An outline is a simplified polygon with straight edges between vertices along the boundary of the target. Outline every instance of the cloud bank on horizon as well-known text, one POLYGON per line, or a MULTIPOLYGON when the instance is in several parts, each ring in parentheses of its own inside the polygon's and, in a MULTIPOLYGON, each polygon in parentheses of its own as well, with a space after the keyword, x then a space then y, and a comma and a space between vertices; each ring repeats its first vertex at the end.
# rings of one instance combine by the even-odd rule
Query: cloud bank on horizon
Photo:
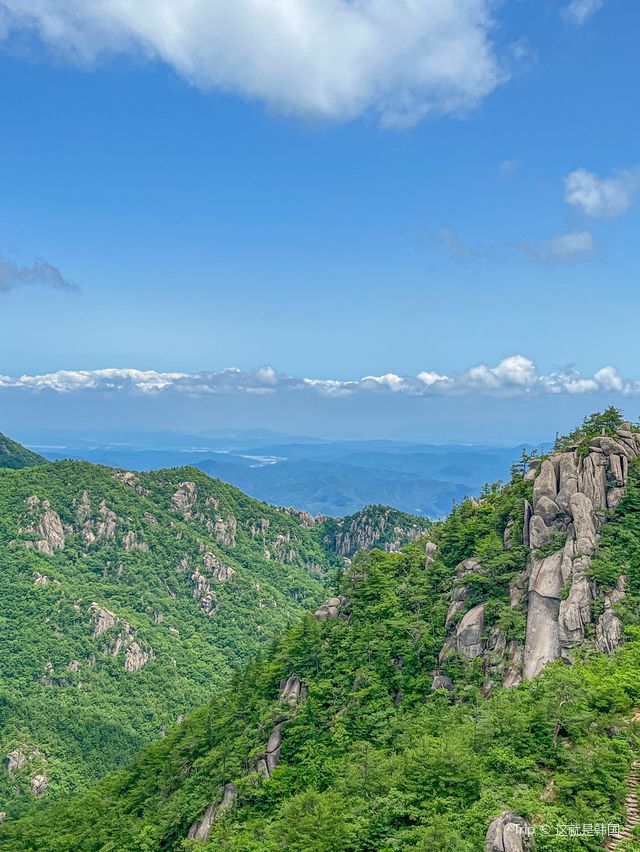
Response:
POLYGON ((377 376, 371 375, 355 380, 301 378, 278 372, 272 366, 264 366, 250 372, 231 367, 220 371, 190 373, 116 368, 72 371, 64 370, 42 375, 0 376, 0 389, 18 389, 34 392, 48 391, 63 394, 86 392, 130 393, 149 396, 172 392, 194 396, 250 394, 261 395, 284 393, 309 393, 327 397, 343 397, 358 394, 396 394, 420 397, 450 395, 583 395, 605 392, 627 395, 640 394, 640 380, 623 378, 615 367, 606 365, 589 378, 571 367, 547 374, 540 373, 532 360, 521 355, 515 355, 504 359, 495 367, 480 363, 452 377, 431 371, 423 371, 414 376, 402 376, 391 373, 377 376))
POLYGON ((204 89, 218 89, 256 99, 286 113, 346 121, 366 113, 378 114, 384 124, 411 125, 428 115, 450 114, 472 109, 509 76, 506 60, 502 62, 492 38, 495 25, 492 0, 416 0, 410 3, 393 0, 286 0, 235 0, 231 3, 207 0, 165 0, 152 4, 128 0, 0 0, 0 36, 19 30, 31 31, 60 55, 77 64, 93 64, 105 55, 129 53, 168 63, 182 77, 204 89))

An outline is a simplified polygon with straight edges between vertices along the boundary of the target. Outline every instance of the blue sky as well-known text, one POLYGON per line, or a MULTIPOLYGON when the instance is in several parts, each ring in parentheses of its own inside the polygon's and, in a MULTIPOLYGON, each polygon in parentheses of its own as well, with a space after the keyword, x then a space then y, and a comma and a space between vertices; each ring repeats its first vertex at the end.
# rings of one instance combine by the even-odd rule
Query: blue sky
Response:
MULTIPOLYGON (((355 10, 341 0, 293 0, 294 33, 274 14, 258 21, 255 0, 239 0, 233 14, 211 12, 216 5, 199 0, 190 19, 176 0, 167 0, 168 17, 159 22, 139 8, 121 20, 110 19, 107 4, 60 0, 0 0, 0 92, 3 114, 0 138, 0 373, 12 387, 19 376, 119 368, 190 374, 235 367, 248 372, 268 363, 285 376, 348 381, 368 376, 436 374, 458 381, 476 364, 495 366, 514 354, 535 361, 535 377, 514 389, 536 394, 550 387, 549 375, 572 375, 548 393, 572 397, 576 415, 595 406, 597 394, 616 391, 632 415, 637 407, 638 233, 640 208, 635 202, 640 163, 638 102, 640 5, 616 0, 415 1, 412 20, 404 21, 401 0, 371 0, 355 10), (621 381, 566 388, 612 365, 621 381)), ((497 389, 491 382, 464 384, 465 405, 497 389)), ((14 408, 32 385, 10 396, 14 408)), ((125 382, 118 392, 130 395, 140 390, 125 382)))

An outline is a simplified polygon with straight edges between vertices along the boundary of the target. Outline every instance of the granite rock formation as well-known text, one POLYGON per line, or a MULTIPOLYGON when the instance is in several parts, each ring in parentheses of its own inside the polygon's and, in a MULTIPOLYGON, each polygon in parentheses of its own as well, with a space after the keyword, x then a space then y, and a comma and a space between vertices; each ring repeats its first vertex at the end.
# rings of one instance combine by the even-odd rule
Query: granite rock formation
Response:
MULTIPOLYGON (((615 589, 605 595, 589 577, 590 562, 597 549, 598 535, 608 516, 623 497, 631 461, 640 458, 640 437, 627 422, 612 436, 597 436, 585 446, 572 447, 533 463, 524 478, 533 484, 533 500, 524 502, 521 540, 512 521, 508 522, 504 532, 504 549, 509 550, 521 542, 529 551, 526 568, 510 585, 510 604, 526 617, 525 641, 508 640, 495 625, 489 628, 485 627, 485 604, 476 600, 470 607, 469 590, 464 578, 472 574, 482 574, 484 569, 477 560, 468 559, 457 565, 446 618, 447 637, 440 655, 440 665, 444 667, 455 655, 470 661, 481 657, 485 673, 485 693, 498 683, 509 686, 534 678, 548 662, 561 659, 570 664, 575 649, 588 643, 607 653, 622 643, 621 623, 615 612, 615 604, 625 595, 625 577, 621 574, 615 589), (605 610, 594 620, 594 612, 603 606, 605 610)), ((436 671, 432 688, 449 688, 444 671, 436 671)), ((425 560, 427 567, 434 558, 436 546, 428 543, 425 560)))

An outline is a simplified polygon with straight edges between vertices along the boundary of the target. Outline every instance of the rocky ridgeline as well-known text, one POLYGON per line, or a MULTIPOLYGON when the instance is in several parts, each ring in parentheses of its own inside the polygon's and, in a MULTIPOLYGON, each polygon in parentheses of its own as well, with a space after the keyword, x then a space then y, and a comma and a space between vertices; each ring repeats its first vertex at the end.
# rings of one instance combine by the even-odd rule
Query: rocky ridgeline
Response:
MULTIPOLYGON (((606 594, 589 577, 590 562, 597 549, 599 530, 623 497, 631 461, 640 458, 640 439, 627 422, 620 427, 614 437, 604 436, 593 438, 587 446, 572 447, 532 464, 524 478, 533 482, 533 502, 524 501, 521 543, 530 550, 525 570, 510 585, 510 604, 526 617, 525 641, 508 640, 496 624, 488 629, 485 623, 486 602, 468 607, 470 575, 484 574, 484 567, 475 559, 464 560, 456 568, 446 619, 448 634, 439 658, 442 668, 433 673, 432 689, 455 689, 444 669, 455 656, 471 662, 481 658, 486 695, 497 683, 509 688, 537 676, 547 663, 561 659, 571 665, 575 648, 590 644, 601 651, 610 652, 622 643, 622 627, 613 607, 625 594, 625 578, 621 573, 616 588, 606 594), (604 608, 594 625, 593 604, 601 601, 604 608)), ((506 811, 493 820, 486 835, 485 852, 524 852, 534 847, 528 824, 518 815, 506 811)), ((504 546, 507 551, 517 543, 514 523, 505 528, 504 546)), ((426 566, 434 561, 436 550, 435 543, 426 543, 426 566)))
MULTIPOLYGON (((600 650, 610 652, 622 642, 621 625, 613 606, 625 595, 625 577, 621 574, 616 588, 605 595, 588 576, 588 568, 597 547, 598 533, 607 518, 608 511, 616 508, 624 493, 630 462, 640 457, 640 440, 628 424, 623 424, 614 437, 603 436, 592 439, 586 447, 573 447, 532 464, 524 478, 533 482, 533 500, 524 504, 522 543, 530 550, 526 568, 510 585, 510 604, 526 615, 526 636, 524 642, 507 639, 496 626, 486 629, 484 602, 467 609, 468 588, 464 579, 470 574, 482 574, 484 569, 475 559, 468 559, 457 566, 446 621, 448 635, 440 656, 440 665, 444 668, 455 655, 469 661, 482 658, 487 693, 498 683, 508 687, 536 676, 547 663, 559 659, 572 663, 572 651, 588 642, 600 650), (604 610, 594 623, 593 601, 602 601, 604 610)), ((440 670, 435 672, 432 688, 454 688, 450 679, 440 670)), ((513 524, 505 530, 505 550, 515 545, 513 524)), ((428 544, 427 561, 433 558, 433 543, 428 544)))
POLYGON ((398 520, 398 511, 389 508, 370 506, 358 513, 340 520, 336 524, 335 529, 325 536, 323 543, 340 556, 350 558, 360 550, 369 550, 377 546, 388 552, 398 552, 407 544, 425 534, 426 525, 413 521, 407 523, 408 515, 401 524, 398 520))
MULTIPOLYGON (((263 751, 259 753, 254 765, 251 780, 258 784, 258 777, 267 782, 275 768, 279 765, 283 734, 283 728, 292 717, 299 703, 306 698, 307 690, 299 677, 293 675, 280 683, 276 713, 277 721, 272 730, 263 751)), ((238 791, 237 784, 227 783, 223 786, 221 797, 210 803, 199 820, 194 821, 188 832, 188 839, 207 842, 211 829, 216 820, 235 803, 238 791)))

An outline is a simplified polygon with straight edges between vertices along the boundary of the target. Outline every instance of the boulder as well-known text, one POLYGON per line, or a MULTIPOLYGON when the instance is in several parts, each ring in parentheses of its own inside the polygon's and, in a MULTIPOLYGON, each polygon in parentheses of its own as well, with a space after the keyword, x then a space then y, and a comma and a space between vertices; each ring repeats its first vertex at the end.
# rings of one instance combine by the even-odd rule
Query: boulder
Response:
POLYGON ((342 596, 340 597, 331 597, 324 602, 319 609, 315 611, 314 616, 317 619, 334 619, 338 618, 340 614, 340 610, 346 602, 346 598, 342 596))
POLYGON ((279 700, 287 702, 292 706, 295 706, 304 694, 304 687, 301 680, 296 676, 291 676, 285 681, 281 682, 280 687, 279 700))
POLYGON ((42 795, 47 789, 49 785, 48 779, 43 775, 40 774, 33 777, 30 782, 30 787, 33 793, 38 796, 42 795))
POLYGON ((568 597, 560 602, 559 613, 559 640, 561 645, 566 646, 579 644, 584 640, 585 632, 585 625, 591 622, 591 604, 592 598, 589 583, 585 573, 581 572, 574 575, 568 597))
POLYGON ((554 501, 558 491, 558 486, 556 468, 550 459, 543 460, 538 474, 534 482, 533 495, 533 505, 534 511, 537 511, 537 504, 541 497, 546 497, 554 501))
POLYGON ((454 691, 453 690, 453 684, 450 678, 438 672, 434 675, 431 686, 431 691, 435 691, 440 689, 444 689, 450 692, 454 691))
POLYGON ((456 647, 458 652, 464 657, 469 660, 474 659, 482 654, 484 648, 483 645, 482 635, 484 630, 484 620, 485 604, 479 604, 467 612, 463 617, 458 626, 456 633, 456 647))
POLYGON ((425 568, 428 568, 434 562, 436 557, 437 545, 431 541, 427 541, 425 545, 425 568))
POLYGON ((553 500, 543 495, 539 499, 536 504, 535 512, 536 516, 540 516, 543 520, 546 526, 551 526, 561 512, 559 505, 553 500))
POLYGON ((528 539, 529 547, 533 550, 541 548, 551 539, 553 529, 545 524, 544 519, 540 516, 535 514, 530 517, 528 539))
POLYGON ((535 848, 532 827, 524 818, 512 812, 503 812, 491 822, 487 831, 484 848, 485 852, 526 852, 535 848))
POLYGON ((610 652, 621 645, 623 640, 622 633, 622 626, 620 620, 611 609, 606 609, 596 624, 596 632, 595 645, 597 649, 606 652, 610 652))
POLYGON ((16 771, 21 770, 25 766, 27 759, 26 755, 21 751, 16 749, 8 753, 5 758, 7 771, 12 777, 16 771))

